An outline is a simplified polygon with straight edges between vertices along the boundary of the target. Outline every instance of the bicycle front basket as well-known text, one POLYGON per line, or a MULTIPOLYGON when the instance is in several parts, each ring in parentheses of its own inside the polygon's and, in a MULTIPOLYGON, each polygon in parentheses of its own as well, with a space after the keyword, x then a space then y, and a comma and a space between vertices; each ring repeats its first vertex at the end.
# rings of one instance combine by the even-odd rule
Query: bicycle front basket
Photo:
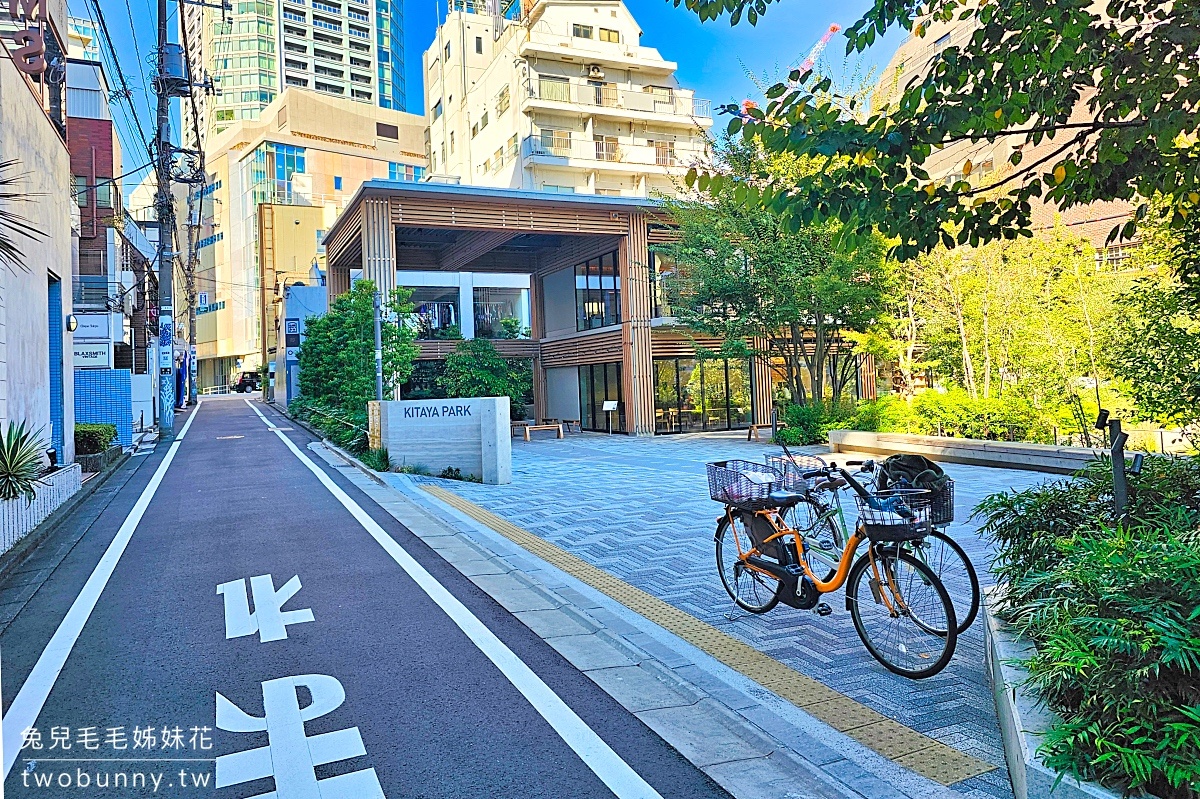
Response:
POLYGON ((929 521, 932 525, 939 526, 947 525, 954 521, 955 510, 954 505, 954 483, 953 479, 947 479, 941 489, 932 492, 931 496, 930 517, 929 521))
POLYGON ((884 504, 884 509, 874 508, 865 497, 856 495, 860 520, 868 538, 874 541, 896 542, 914 540, 925 537, 931 530, 930 517, 931 503, 930 492, 922 489, 894 489, 876 492, 872 495, 875 500, 884 504))
POLYGON ((768 495, 783 484, 783 475, 778 471, 766 465, 739 460, 730 460, 706 464, 710 496, 714 501, 748 510, 760 510, 773 506, 768 495))
POLYGON ((767 455, 766 460, 768 465, 783 475, 783 485, 788 490, 803 493, 813 489, 814 481, 804 478, 804 473, 826 468, 827 464, 820 457, 800 454, 791 456, 781 455, 767 455))

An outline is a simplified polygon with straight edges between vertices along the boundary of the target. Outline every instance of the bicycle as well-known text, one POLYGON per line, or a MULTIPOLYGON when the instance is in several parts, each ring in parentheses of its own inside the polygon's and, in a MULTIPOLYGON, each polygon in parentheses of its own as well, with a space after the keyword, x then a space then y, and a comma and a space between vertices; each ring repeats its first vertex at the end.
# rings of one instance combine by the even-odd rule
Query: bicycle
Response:
MULTIPOLYGON (((939 494, 911 498, 909 503, 928 512, 930 532, 923 538, 905 542, 901 545, 928 566, 939 578, 951 596, 958 622, 957 633, 962 635, 977 618, 981 594, 976 571, 965 551, 945 530, 954 519, 953 485, 952 479, 939 494)), ((796 505, 791 526, 802 533, 816 551, 823 553, 828 563, 830 554, 845 544, 847 524, 839 493, 846 488, 846 482, 835 476, 814 484, 803 477, 804 472, 837 466, 814 456, 793 454, 784 446, 785 456, 767 455, 767 463, 784 474, 787 489, 806 494, 806 499, 796 505), (831 501, 822 501, 825 495, 831 497, 831 501)), ((866 476, 867 489, 880 491, 881 467, 872 460, 860 461, 846 461, 846 466, 858 467, 855 477, 866 476)), ((900 484, 900 489, 913 488, 905 483, 900 484)))
POLYGON ((823 559, 809 546, 805 536, 787 524, 783 514, 808 499, 805 493, 783 490, 784 474, 766 465, 734 460, 707 464, 710 496, 725 506, 714 536, 717 567, 723 586, 737 605, 750 613, 767 613, 781 602, 799 609, 815 609, 822 617, 832 612, 820 596, 846 587, 846 604, 860 639, 874 658, 893 673, 918 680, 938 674, 951 660, 958 638, 953 604, 940 580, 928 566, 898 544, 928 535, 928 520, 908 506, 914 494, 869 492, 844 470, 831 467, 806 474, 806 479, 831 476, 835 470, 856 493, 860 509, 858 523, 838 555, 835 569, 818 577, 813 566, 823 559), (861 542, 868 542, 866 552, 855 558, 861 542))

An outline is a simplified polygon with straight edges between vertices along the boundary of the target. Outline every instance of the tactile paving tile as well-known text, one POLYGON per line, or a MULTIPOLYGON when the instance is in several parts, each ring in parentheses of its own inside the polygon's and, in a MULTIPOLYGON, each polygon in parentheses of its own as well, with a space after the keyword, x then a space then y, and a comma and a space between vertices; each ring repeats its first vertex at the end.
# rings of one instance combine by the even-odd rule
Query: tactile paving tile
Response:
POLYGON ((964 754, 903 725, 768 656, 741 641, 590 564, 550 542, 438 486, 422 485, 423 490, 450 506, 479 521, 525 549, 603 593, 688 642, 752 680, 892 761, 945 786, 997 769, 993 765, 964 754))

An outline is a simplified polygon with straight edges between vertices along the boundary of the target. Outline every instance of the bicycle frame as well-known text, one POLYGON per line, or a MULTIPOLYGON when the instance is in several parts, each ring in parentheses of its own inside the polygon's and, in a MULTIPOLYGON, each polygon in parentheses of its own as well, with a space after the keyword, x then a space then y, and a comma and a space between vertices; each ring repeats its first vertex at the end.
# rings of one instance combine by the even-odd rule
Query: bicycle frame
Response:
MULTIPOLYGON (((856 528, 848 539, 840 557, 835 573, 827 582, 819 579, 813 573, 804 557, 805 547, 803 536, 787 525, 778 509, 773 508, 751 512, 744 511, 764 520, 769 523, 774 532, 763 540, 763 545, 778 541, 780 546, 786 546, 786 542, 780 541, 784 536, 793 535, 797 561, 818 592, 827 593, 836 591, 844 585, 854 561, 857 548, 865 538, 856 528)), ((758 546, 745 551, 735 534, 733 538, 738 550, 738 556, 745 568, 770 576, 774 579, 779 579, 768 571, 749 562, 747 558, 763 554, 758 546)), ((733 507, 727 505, 725 518, 733 525, 733 507)), ((873 570, 878 574, 873 551, 869 549, 873 570)))

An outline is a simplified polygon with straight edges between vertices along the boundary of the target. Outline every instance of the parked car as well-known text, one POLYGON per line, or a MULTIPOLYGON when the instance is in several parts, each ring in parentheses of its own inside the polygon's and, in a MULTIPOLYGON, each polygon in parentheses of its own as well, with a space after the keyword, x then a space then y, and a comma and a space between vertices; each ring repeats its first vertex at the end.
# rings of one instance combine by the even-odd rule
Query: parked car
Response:
POLYGON ((231 391, 238 393, 252 393, 261 389, 261 382, 260 375, 256 372, 250 372, 241 372, 231 384, 231 391))

